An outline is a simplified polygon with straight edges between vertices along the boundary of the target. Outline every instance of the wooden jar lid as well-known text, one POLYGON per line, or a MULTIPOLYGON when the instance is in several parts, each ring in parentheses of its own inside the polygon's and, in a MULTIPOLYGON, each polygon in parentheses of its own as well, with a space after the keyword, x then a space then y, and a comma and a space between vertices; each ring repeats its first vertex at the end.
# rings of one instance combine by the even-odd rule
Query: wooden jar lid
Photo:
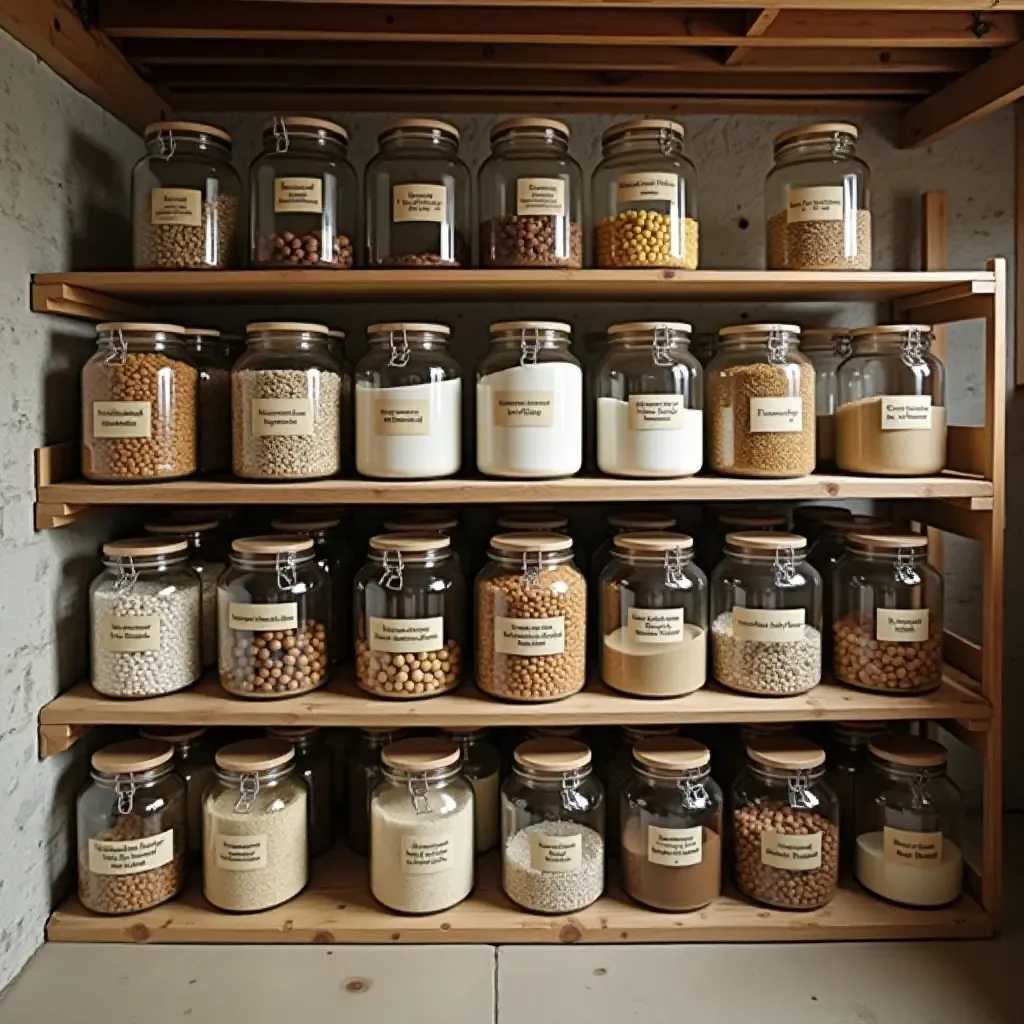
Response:
POLYGON ((460 747, 453 741, 435 737, 419 737, 396 741, 383 749, 381 757, 385 765, 398 771, 411 774, 417 774, 448 767, 457 763, 461 755, 460 747))
POLYGON ((544 737, 523 742, 515 748, 514 759, 519 765, 541 772, 555 774, 579 770, 590 764, 592 757, 591 749, 583 742, 567 738, 551 737, 544 737))
POLYGON ((102 550, 104 554, 114 557, 149 557, 187 552, 188 544, 185 539, 162 539, 155 537, 145 537, 120 540, 105 543, 102 550))
POLYGON ((388 322, 374 324, 367 326, 367 336, 405 332, 410 333, 423 333, 438 334, 446 337, 451 335, 451 328, 442 324, 422 322, 388 322))
POLYGON ((327 335, 329 330, 325 325, 313 323, 276 321, 265 321, 263 322, 253 322, 246 325, 245 330, 247 335, 252 334, 272 332, 313 333, 327 335))
POLYGON ((138 738, 119 742, 109 745, 92 754, 91 764, 96 771, 111 775, 126 774, 149 771, 170 761, 173 756, 173 748, 170 743, 162 740, 143 738, 138 738))
POLYGON ((700 768, 710 763, 710 751, 705 745, 695 740, 681 737, 665 737, 641 740, 633 746, 633 758, 640 764, 663 771, 688 771, 700 768))
POLYGON ((621 550, 638 553, 662 553, 680 551, 688 552, 693 550, 693 538, 685 534, 669 532, 634 532, 618 534, 614 539, 614 547, 621 550))
POLYGON ((217 766, 225 770, 241 774, 249 774, 271 770, 289 763, 294 759, 295 753, 293 745, 285 739, 273 737, 237 741, 222 748, 214 755, 217 766))
POLYGON ((807 770, 821 766, 825 761, 825 751, 815 743, 792 736, 769 736, 753 740, 747 744, 747 755, 756 763, 773 768, 795 770, 807 770))
POLYGON ((652 332, 659 330, 666 330, 672 332, 692 333, 692 324, 684 322, 654 321, 646 322, 630 322, 611 325, 606 330, 606 335, 613 338, 619 335, 652 332))
POLYGON ((282 534, 278 535, 267 535, 236 539, 232 544, 232 548, 235 552, 250 554, 279 554, 298 553, 312 549, 314 545, 313 538, 282 534))
POLYGON ((489 331, 492 335, 512 332, 533 330, 562 333, 567 334, 571 333, 571 325, 563 322, 547 321, 534 321, 525 320, 521 321, 503 321, 490 324, 489 331))
POLYGON ((184 726, 172 726, 162 727, 154 726, 140 729, 140 735, 144 738, 161 741, 172 744, 190 741, 205 735, 208 730, 204 727, 184 726))
POLYGON ((868 548, 887 551, 897 551, 903 549, 927 549, 928 542, 927 537, 921 534, 877 532, 864 531, 862 527, 861 532, 852 532, 847 534, 847 542, 851 545, 861 548, 868 548))
POLYGON ((144 528, 148 533, 156 535, 181 537, 194 533, 200 533, 214 531, 220 527, 220 521, 213 519, 208 520, 199 520, 191 522, 167 520, 144 523, 144 528))
POLYGON ((132 322, 102 322, 95 327, 98 334, 117 332, 132 333, 184 334, 188 333, 184 326, 164 323, 132 322))
POLYGON ((395 551, 403 553, 418 554, 450 548, 451 538, 440 533, 428 535, 416 533, 391 533, 376 535, 370 539, 369 546, 372 550, 380 552, 395 551))
POLYGON ((791 140, 816 135, 842 133, 849 134, 855 139, 859 136, 859 130, 856 125, 846 122, 824 122, 800 126, 785 131, 777 135, 772 144, 776 146, 791 140))
POLYGON ((772 531, 742 531, 728 533, 725 538, 726 546, 761 552, 770 552, 794 550, 801 550, 807 547, 807 539, 797 534, 772 531))
POLYGON ((609 515, 606 520, 607 524, 615 529, 622 530, 651 531, 670 530, 677 525, 677 518, 666 513, 650 512, 623 512, 609 515))
POLYGON ((877 737, 869 745, 870 752, 879 759, 899 766, 928 768, 942 766, 947 762, 948 754, 946 748, 936 741, 924 737, 897 734, 877 737))
POLYGON ((284 533, 334 529, 342 524, 340 517, 329 516, 325 517, 318 517, 310 515, 295 514, 276 518, 271 521, 271 527, 284 533))
POLYGON ((511 533, 499 534, 491 538, 491 547, 500 551, 518 553, 550 553, 567 551, 572 548, 572 539, 564 534, 534 532, 536 533, 511 533))

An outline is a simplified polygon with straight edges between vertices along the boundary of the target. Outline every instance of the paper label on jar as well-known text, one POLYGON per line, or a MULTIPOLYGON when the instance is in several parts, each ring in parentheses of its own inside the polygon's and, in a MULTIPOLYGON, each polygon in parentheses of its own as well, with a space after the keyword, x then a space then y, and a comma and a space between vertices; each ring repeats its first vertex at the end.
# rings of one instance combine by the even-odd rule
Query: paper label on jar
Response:
POLYGON ((447 219, 447 188, 443 185, 421 184, 393 185, 392 191, 393 205, 392 220, 397 223, 408 222, 421 222, 444 223, 447 219))
POLYGON ((88 840, 88 859, 89 871, 94 874, 108 876, 131 875, 156 869, 172 862, 174 854, 173 830, 167 830, 154 835, 127 841, 105 841, 93 839, 88 840))
POLYGON ((943 862, 943 834, 939 832, 916 832, 883 826, 883 854, 886 861, 924 868, 940 867, 943 862))
POLYGON ((929 640, 929 609, 904 610, 894 609, 876 609, 876 637, 877 641, 919 643, 929 640))
POLYGON ((180 188, 153 188, 151 194, 150 223, 156 226, 178 226, 201 227, 203 196, 201 190, 180 188))
POLYGON ((501 428, 530 427, 554 427, 555 399, 554 392, 549 390, 535 391, 493 391, 493 426, 501 428))
POLYGON ((787 223, 831 221, 842 221, 844 216, 844 190, 842 186, 816 186, 803 188, 790 188, 788 194, 787 223))
POLYGON ((322 190, 324 185, 320 177, 275 177, 274 182, 274 213, 304 213, 321 214, 323 210, 322 190))
POLYGON ((444 872, 450 868, 452 857, 452 837, 435 838, 429 841, 425 841, 413 835, 403 835, 401 839, 402 857, 401 864, 403 873, 414 875, 432 874, 444 872))
POLYGON ((684 637, 684 609, 649 609, 630 607, 627 613, 627 635, 629 640, 638 643, 680 643, 684 637))
POLYGON ((566 216, 567 212, 565 199, 566 185, 564 180, 556 178, 518 178, 517 183, 517 204, 516 211, 518 215, 533 215, 566 216))
POLYGON ((101 621, 100 639, 102 649, 111 652, 143 652, 159 650, 161 641, 161 620, 159 615, 107 615, 101 621))
POLYGON ((431 399, 405 399, 398 397, 376 397, 373 406, 374 432, 376 436, 420 436, 430 434, 431 399))
POLYGON ((734 607, 732 611, 732 636, 737 640, 763 642, 798 642, 804 638, 805 609, 765 609, 734 607))
POLYGON ((261 632, 296 629, 298 624, 298 602, 254 604, 231 602, 229 606, 229 627, 234 630, 261 632))
POLYGON ((368 621, 367 638, 371 650, 392 653, 413 653, 438 651, 445 646, 444 631, 444 618, 440 616, 415 619, 396 619, 370 616, 368 621))
POLYGON ((253 398, 251 402, 251 415, 252 433, 254 437, 277 436, 309 436, 314 434, 314 407, 312 398, 253 398))
POLYGON ((266 834, 242 835, 234 836, 217 833, 214 838, 216 866, 223 870, 243 872, 264 869, 268 864, 268 842, 266 834))
POLYGON ((533 656, 560 655, 565 652, 565 616, 545 618, 512 618, 495 616, 495 652, 502 654, 528 657, 533 656))
POLYGON ((930 430, 932 419, 932 401, 930 396, 906 396, 885 395, 881 397, 881 429, 885 431, 894 430, 930 430))
POLYGON ((98 438, 112 438, 151 437, 152 403, 147 401, 95 401, 93 405, 93 437, 98 438))
POLYGON ((546 873, 565 873, 579 871, 582 865, 582 854, 583 838, 581 834, 566 836, 531 834, 530 839, 530 848, 531 866, 533 870, 546 873))
POLYGON ((701 826, 686 828, 661 828, 654 826, 648 826, 648 862, 669 867, 683 867, 699 864, 702 858, 703 840, 703 830, 701 826))
POLYGON ((779 433, 800 432, 803 427, 803 405, 801 397, 751 397, 749 401, 750 433, 779 433))
POLYGON ((628 397, 628 425, 630 430, 678 430, 700 428, 701 411, 687 409, 684 396, 678 395, 636 394, 628 397))
POLYGON ((805 835, 788 835, 770 830, 761 833, 761 861, 764 865, 787 871, 805 871, 819 869, 822 865, 822 832, 805 835))
POLYGON ((620 175, 617 184, 617 200, 620 205, 644 200, 676 202, 679 194, 679 176, 675 173, 656 171, 642 172, 620 175))

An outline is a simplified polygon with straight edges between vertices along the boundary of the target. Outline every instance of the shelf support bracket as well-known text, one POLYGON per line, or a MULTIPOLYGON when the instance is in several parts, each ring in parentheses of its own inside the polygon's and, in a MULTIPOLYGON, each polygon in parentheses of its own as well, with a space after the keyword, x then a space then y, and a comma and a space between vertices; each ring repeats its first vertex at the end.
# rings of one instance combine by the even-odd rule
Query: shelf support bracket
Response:
POLYGON ((87 725, 64 725, 42 724, 39 727, 39 756, 41 760, 65 752, 70 749, 93 728, 87 725))

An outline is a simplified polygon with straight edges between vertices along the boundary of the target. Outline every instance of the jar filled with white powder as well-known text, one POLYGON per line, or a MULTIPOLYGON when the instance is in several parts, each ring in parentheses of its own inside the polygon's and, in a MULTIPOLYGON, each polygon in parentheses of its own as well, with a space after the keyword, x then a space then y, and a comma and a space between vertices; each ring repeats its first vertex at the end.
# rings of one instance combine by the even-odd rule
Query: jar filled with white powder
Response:
POLYGON ((500 830, 500 813, 499 806, 501 757, 498 750, 491 740, 489 730, 482 728, 444 730, 447 736, 461 747, 463 776, 470 784, 473 790, 475 802, 475 823, 476 851, 478 855, 484 853, 498 845, 500 830))

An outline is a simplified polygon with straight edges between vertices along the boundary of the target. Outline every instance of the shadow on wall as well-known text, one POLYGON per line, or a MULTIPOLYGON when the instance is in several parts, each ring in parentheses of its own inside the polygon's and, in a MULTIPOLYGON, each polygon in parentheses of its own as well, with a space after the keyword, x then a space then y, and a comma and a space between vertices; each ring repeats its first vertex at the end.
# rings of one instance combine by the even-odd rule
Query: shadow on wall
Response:
POLYGON ((78 438, 80 426, 80 375, 83 364, 93 351, 94 347, 81 333, 75 334, 59 329, 50 333, 50 347, 45 369, 43 443, 49 445, 78 438))
POLYGON ((69 158, 64 170, 64 180, 74 191, 74 198, 67 206, 70 249, 69 265, 78 271, 118 269, 131 266, 130 205, 130 183, 122 168, 123 159, 103 148, 79 133, 73 131, 69 151, 69 158))

